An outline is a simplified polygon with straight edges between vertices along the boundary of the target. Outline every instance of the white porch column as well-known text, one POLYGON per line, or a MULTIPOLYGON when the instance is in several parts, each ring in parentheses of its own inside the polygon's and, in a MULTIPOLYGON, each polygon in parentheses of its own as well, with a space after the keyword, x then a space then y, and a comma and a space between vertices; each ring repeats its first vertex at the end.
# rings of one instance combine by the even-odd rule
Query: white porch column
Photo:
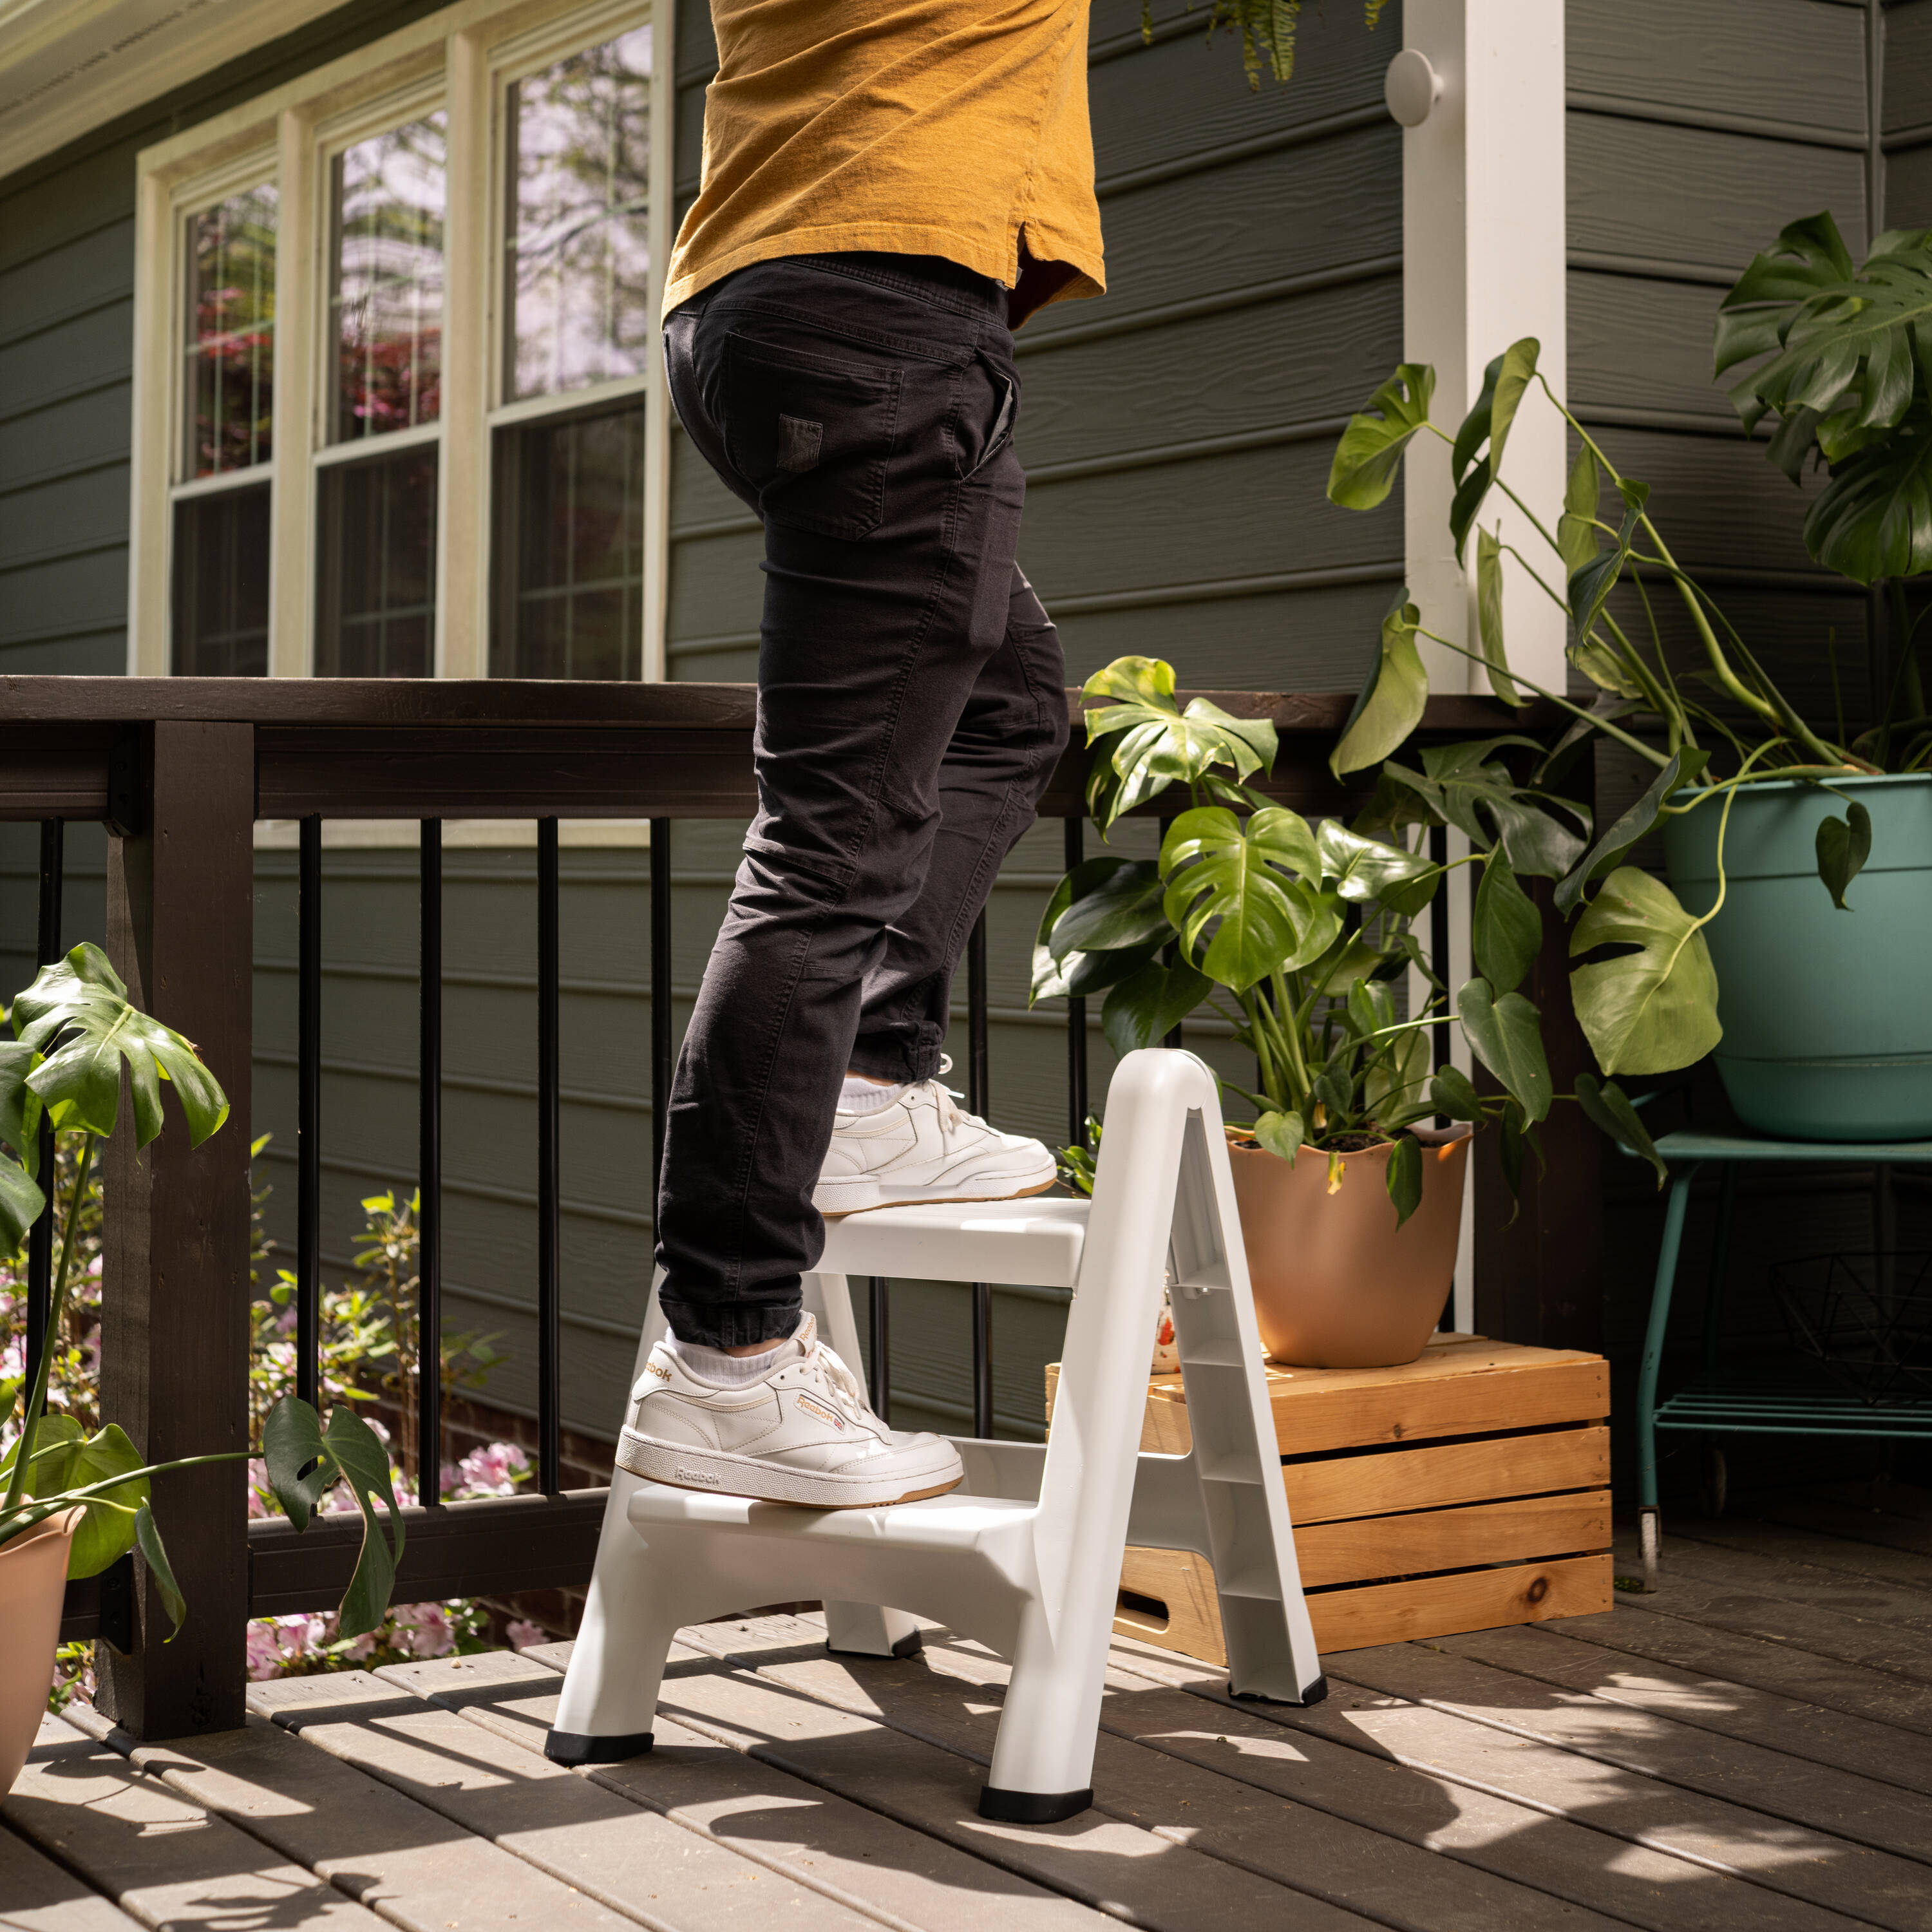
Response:
MULTIPOLYGON (((1436 368, 1432 420, 1451 435, 1480 393, 1487 362, 1523 336, 1539 340, 1539 368, 1558 397, 1567 397, 1564 8, 1561 0, 1412 0, 1404 8, 1404 46, 1425 56, 1441 82, 1432 109, 1403 133, 1404 358, 1436 368)), ((1414 448, 1404 480, 1407 584, 1426 626, 1468 649, 1478 650, 1473 532, 1459 566, 1448 525, 1454 486, 1448 450, 1430 437, 1414 448)), ((1502 474, 1553 533, 1568 470, 1564 424, 1534 388, 1524 400, 1507 444, 1502 474)), ((1567 620, 1514 560, 1504 556, 1504 635, 1510 666, 1550 689, 1564 689, 1567 620)), ((1478 516, 1560 588, 1562 565, 1519 511, 1492 488, 1478 516)), ((1424 639, 1420 646, 1435 692, 1490 692, 1485 668, 1424 639)), ((1453 992, 1471 976, 1468 872, 1462 871, 1450 888, 1448 982, 1453 992)), ((1467 1333, 1474 1322, 1474 1168, 1466 1199, 1451 1320, 1467 1333)), ((1451 1029, 1451 1059, 1466 1073, 1472 1060, 1460 1028, 1451 1029)), ((1450 831, 1450 857, 1466 856, 1467 839, 1450 831)), ((1418 975, 1411 980, 1412 1000, 1424 994, 1418 975)))
MULTIPOLYGON (((1423 53, 1442 82, 1433 110, 1404 133, 1405 358, 1435 365, 1434 421, 1452 434, 1480 391, 1484 366, 1516 339, 1534 335, 1542 345, 1539 366, 1559 397, 1567 394, 1564 9, 1559 0, 1414 0, 1403 9, 1405 48, 1423 53)), ((1447 524, 1453 488, 1447 450, 1430 438, 1408 466, 1405 496, 1407 580, 1426 626, 1475 649, 1473 536, 1466 573, 1457 566, 1447 524)), ((1507 445, 1503 474, 1553 532, 1568 471, 1562 422, 1534 389, 1525 400, 1507 445)), ((1505 557, 1504 635, 1510 664, 1549 688, 1563 688, 1564 618, 1513 560, 1505 557)), ((1493 490, 1480 514, 1556 584, 1562 566, 1508 500, 1493 490)), ((1421 647, 1436 692, 1488 691, 1484 669, 1424 640, 1421 647)))

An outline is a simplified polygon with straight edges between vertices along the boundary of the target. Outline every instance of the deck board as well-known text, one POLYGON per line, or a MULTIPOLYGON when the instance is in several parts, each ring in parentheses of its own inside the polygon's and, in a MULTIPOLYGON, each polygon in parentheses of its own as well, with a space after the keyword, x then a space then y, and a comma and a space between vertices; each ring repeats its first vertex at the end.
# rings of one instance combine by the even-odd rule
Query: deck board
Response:
POLYGON ((1551 1629, 1626 1654, 1702 1672, 1774 1696, 1788 1696, 1901 1730, 1932 1736, 1932 1689, 1888 1672, 1800 1648, 1772 1633, 1740 1630, 1727 1624, 1700 1622, 1694 1605, 1686 1605, 1679 1580, 1672 1578, 1661 1601, 1625 1596, 1610 1612, 1557 1621, 1551 1629))
POLYGON ((569 1652, 563 1644, 256 1686, 246 1730, 138 1749, 94 1712, 53 1720, 0 1818, 0 1932, 128 1932, 130 1927, 478 1932, 1084 1932, 1105 1917, 1166 1932, 1358 1932, 1371 1924, 1418 1932, 1747 1932, 1932 1931, 1932 1494, 1891 1486, 1753 1499, 1718 1522, 1669 1525, 1660 1590, 1592 1616, 1329 1655, 1330 1700, 1306 1710, 1232 1700, 1221 1671, 1146 1642, 1116 1639, 1102 1709, 1093 1810, 1052 1828, 992 1825, 976 1815, 1009 1673, 983 1646, 929 1624, 924 1656, 899 1660, 830 1657, 817 1616, 742 1617, 680 1633, 668 1666, 653 1751, 624 1764, 565 1772, 541 1756, 569 1652))
MULTIPOLYGON (((874 1932, 877 1920, 707 1838, 636 1807, 543 1758, 538 1748, 496 1738, 448 1711, 366 1673, 308 1682, 343 1688, 346 1694, 334 1706, 311 1702, 289 1714, 303 1742, 284 1737, 290 1748, 326 1758, 439 1815, 478 1840, 478 1882, 512 1868, 508 1892, 561 1894, 575 1907, 574 1923, 593 1910, 601 1923, 671 1924, 707 1932, 739 1924, 752 1900, 806 1932, 874 1932)), ((256 1686, 250 1701, 266 1711, 278 1685, 256 1686)), ((519 1900, 510 1910, 526 1927, 529 1918, 519 1900)))
MULTIPOLYGON (((790 1678, 806 1648, 786 1635, 775 1652, 786 1664, 763 1663, 756 1673, 727 1669, 668 1682, 664 1702, 682 1721, 900 1820, 995 1858, 1011 1869, 1102 1910, 1130 1900, 1136 1923, 1184 1932, 1232 1931, 1279 1922, 1311 1932, 1362 1932, 1363 1918, 1195 1850, 1183 1838, 1130 1822, 1108 1809, 1094 1810, 1054 1827, 1017 1828, 988 1823, 976 1814, 986 1756, 965 1739, 950 1740, 938 1710, 922 1710, 926 1723, 910 1722, 888 1701, 876 1706, 877 1716, 814 1694, 790 1678)), ((822 1628, 809 1649, 841 1673, 847 1661, 824 1658, 822 1628)), ((914 1687, 926 1681, 923 1672, 894 1673, 914 1687)), ((730 1626, 730 1642, 742 1642, 741 1626, 730 1626)))
POLYGON ((137 1923, 76 1876, 40 1852, 25 1839, 0 1823, 0 1927, 5 1932, 134 1932, 137 1923))
POLYGON ((1885 1724, 1763 1692, 1737 1682, 1651 1661, 1622 1662, 1604 1648, 1550 1625, 1526 1625, 1433 1640, 1431 1648, 1496 1665, 1555 1687, 1754 1744, 1922 1795, 1932 1796, 1932 1743, 1885 1724))
MULTIPOLYGON (((1932 1687, 1932 1642, 1913 1631, 1834 1608, 1832 1589, 1788 1582, 1780 1576, 1751 1576, 1732 1565, 1715 1566, 1701 1561, 1693 1545, 1666 1540, 1666 1585, 1655 1598, 1632 1594, 1626 1600, 1645 1611, 1688 1617, 1712 1628, 1731 1631, 1886 1673, 1918 1685, 1932 1687)), ((1618 1560, 1634 1569, 1637 1562, 1635 1540, 1618 1538, 1618 1560)), ((1864 1594, 1847 1580, 1847 1595, 1864 1594)))
POLYGON ((301 1864, 283 1858, 257 1838, 139 1772, 114 1750, 52 1718, 44 1721, 38 1745, 0 1811, 0 1817, 42 1852, 68 1866, 140 1924, 151 1928, 208 1928, 216 1932, 242 1926, 273 1927, 275 1932, 379 1932, 383 1922, 301 1864))
MULTIPOLYGON (((1796 1564, 1801 1570, 1821 1571, 1855 1579, 1858 1594, 1882 1606, 1877 1620, 1899 1622, 1906 1628, 1932 1630, 1932 1525, 1894 1520, 1907 1546, 1897 1548, 1866 1538, 1820 1534, 1815 1530, 1774 1519, 1672 1522, 1668 1532, 1673 1558, 1683 1544, 1695 1544, 1696 1554, 1724 1551, 1761 1562, 1796 1564)), ((1814 1576, 1803 1579, 1815 1588, 1829 1590, 1836 1587, 1814 1576)))
POLYGON ((1748 1845, 1775 1833, 1778 1858, 1769 1874, 1754 1868, 1756 1880, 1840 1910, 1878 1917, 1904 1932, 1932 1932, 1932 1808, 1917 1796, 1785 1753, 1736 1741, 1586 1696, 1566 1693, 1478 1659, 1413 1646, 1351 1654, 1346 1665, 1355 1680, 1388 1694, 1636 1776, 1678 1793, 1676 1830, 1696 1821, 1707 1843, 1748 1845))
MULTIPOLYGON (((1300 1739, 1318 1736, 1437 1781, 1454 1800, 1470 1794, 1505 1800, 1520 1816, 1525 1839, 1548 1843, 1564 1885, 1605 1910, 1670 1932, 1682 1928, 1833 1928, 1873 1922, 1785 1889, 1778 1877, 1783 1832, 1763 1831, 1762 1819, 1741 1823, 1648 1778, 1619 1775, 1566 1750, 1502 1736, 1486 1726, 1330 1677, 1330 1699, 1310 1711, 1270 1706, 1265 1720, 1300 1739), (1641 1874, 1639 1883, 1624 1888, 1619 1882, 1629 1873, 1641 1874)), ((1228 1697, 1222 1680, 1196 1669, 1171 1674, 1195 1698, 1226 1712, 1242 1708, 1228 1697)), ((1139 1658, 1133 1668, 1164 1669, 1139 1658)))
MULTIPOLYGON (((626 1932, 626 1920, 608 1906, 506 1852, 441 1808, 433 1807, 256 1716, 242 1729, 134 1749, 133 1764, 174 1794, 202 1807, 400 1926, 440 1932, 453 1922, 466 1932, 530 1932, 535 1925, 566 1932, 626 1932)), ((295 1681, 350 1688, 362 1676, 295 1681)), ((283 1687, 252 1686, 256 1694, 283 1687)))
MULTIPOLYGON (((595 1767, 582 1774, 590 1782, 777 1869, 794 1870, 805 1882, 836 1893, 887 1923, 980 1930, 991 1915, 1004 1932, 1097 1932, 1102 1915, 996 1866, 661 1717, 652 1751, 624 1764, 595 1767)), ((556 1706, 560 1681, 554 1669, 526 1664, 514 1676, 503 1670, 490 1682, 465 1682, 458 1673, 482 1660, 441 1660, 390 1668, 384 1676, 411 1682, 422 1694, 458 1712, 465 1722, 524 1750, 538 1750, 556 1706)))

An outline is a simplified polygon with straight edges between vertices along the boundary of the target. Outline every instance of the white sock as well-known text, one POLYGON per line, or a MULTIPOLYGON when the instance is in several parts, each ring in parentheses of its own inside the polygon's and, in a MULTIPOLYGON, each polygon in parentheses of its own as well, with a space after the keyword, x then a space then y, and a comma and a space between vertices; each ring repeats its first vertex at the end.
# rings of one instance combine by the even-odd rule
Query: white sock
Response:
POLYGON ((667 1345, 694 1378, 711 1386, 722 1388, 744 1387, 761 1380, 782 1364, 788 1352, 798 1353, 795 1336, 784 1337, 754 1355, 735 1356, 722 1349, 684 1342, 674 1335, 667 1337, 667 1345))
POLYGON ((837 1108, 842 1113, 864 1114, 872 1113, 895 1102, 905 1091, 909 1083, 881 1084, 860 1076, 848 1073, 844 1078, 837 1108))

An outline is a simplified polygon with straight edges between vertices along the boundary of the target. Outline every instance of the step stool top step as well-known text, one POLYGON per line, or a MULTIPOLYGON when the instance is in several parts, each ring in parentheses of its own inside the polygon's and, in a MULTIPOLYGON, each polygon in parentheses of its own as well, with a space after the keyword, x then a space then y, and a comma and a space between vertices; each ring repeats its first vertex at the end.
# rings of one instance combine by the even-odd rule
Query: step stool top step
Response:
POLYGON ((826 1221, 826 1244, 818 1270, 830 1274, 1072 1288, 1077 1282, 1090 1204, 1087 1199, 1036 1196, 1000 1202, 940 1204, 877 1209, 826 1221))
POLYGON ((1007 1536, 1034 1516, 1036 1504, 970 1494, 958 1489, 942 1496, 877 1508, 814 1509, 646 1482, 639 1485, 628 1506, 628 1520, 648 1538, 653 1526, 688 1524, 716 1533, 790 1540, 849 1542, 932 1551, 970 1550, 987 1538, 1007 1536))

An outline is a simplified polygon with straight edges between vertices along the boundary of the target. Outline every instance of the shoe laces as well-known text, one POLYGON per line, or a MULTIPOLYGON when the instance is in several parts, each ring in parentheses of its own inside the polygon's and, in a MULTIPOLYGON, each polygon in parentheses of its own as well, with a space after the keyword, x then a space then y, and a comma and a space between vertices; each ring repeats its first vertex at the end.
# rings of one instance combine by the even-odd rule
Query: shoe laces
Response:
MULTIPOLYGON (((943 1142, 949 1144, 953 1132, 962 1122, 985 1130, 988 1124, 979 1116, 967 1112, 959 1104, 965 1095, 944 1084, 941 1080, 934 1076, 920 1084, 930 1088, 934 1095, 937 1114, 943 1142)), ((951 1072, 953 1063, 950 1055, 941 1054, 938 1072, 941 1076, 951 1072)))
POLYGON ((823 1364, 825 1380, 838 1402, 854 1420, 863 1422, 876 1420, 869 1408, 862 1384, 836 1351, 820 1340, 815 1344, 815 1354, 823 1364))

